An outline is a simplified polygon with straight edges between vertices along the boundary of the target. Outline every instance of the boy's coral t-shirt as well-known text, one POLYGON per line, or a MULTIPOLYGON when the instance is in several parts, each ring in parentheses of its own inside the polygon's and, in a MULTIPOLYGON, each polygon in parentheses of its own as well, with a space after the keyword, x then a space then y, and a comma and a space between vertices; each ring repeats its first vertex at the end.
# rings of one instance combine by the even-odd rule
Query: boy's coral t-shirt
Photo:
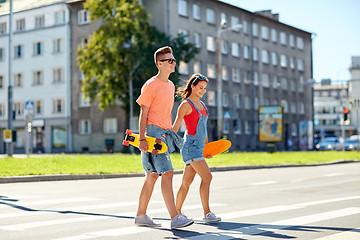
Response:
POLYGON ((153 124, 163 129, 171 129, 172 125, 172 116, 171 114, 174 103, 175 85, 169 80, 165 82, 153 77, 146 81, 141 90, 141 94, 136 101, 140 106, 143 105, 149 107, 147 119, 147 124, 153 124))

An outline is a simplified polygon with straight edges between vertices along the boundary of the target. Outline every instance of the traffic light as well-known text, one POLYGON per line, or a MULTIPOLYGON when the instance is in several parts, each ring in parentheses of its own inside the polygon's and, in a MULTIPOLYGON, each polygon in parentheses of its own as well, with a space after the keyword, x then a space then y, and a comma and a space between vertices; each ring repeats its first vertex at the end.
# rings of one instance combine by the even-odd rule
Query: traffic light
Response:
POLYGON ((344 121, 347 121, 348 120, 348 116, 349 110, 348 108, 344 108, 343 111, 344 117, 344 121))

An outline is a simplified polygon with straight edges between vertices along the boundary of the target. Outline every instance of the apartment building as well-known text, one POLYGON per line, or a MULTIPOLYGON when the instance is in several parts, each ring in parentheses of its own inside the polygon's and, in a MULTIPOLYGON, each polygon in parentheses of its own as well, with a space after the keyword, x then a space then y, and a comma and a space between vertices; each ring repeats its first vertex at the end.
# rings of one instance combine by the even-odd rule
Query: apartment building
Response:
MULTIPOLYGON (((9 36, 9 1, 0 4, 0 135, 7 126, 7 121, 9 112, 7 108, 9 79, 13 88, 14 130, 16 130, 16 140, 14 147, 14 153, 23 153, 25 145, 25 118, 28 113, 25 110, 25 103, 29 102, 33 104, 31 143, 35 152, 64 152, 72 151, 70 116, 70 63, 69 58, 70 48, 69 41, 70 37, 69 18, 69 11, 63 1, 55 0, 29 0, 25 1, 13 0, 13 39, 11 48, 12 74, 8 76, 9 64, 8 60, 9 54, 8 44, 9 36)), ((0 153, 5 153, 5 145, 1 137, 0 142, 0 153)))
POLYGON ((351 78, 349 82, 349 101, 348 108, 349 106, 351 112, 350 114, 351 124, 356 130, 356 134, 360 134, 360 56, 352 56, 351 61, 351 65, 350 70, 351 78))
POLYGON ((73 152, 118 152, 122 150, 122 141, 124 137, 125 130, 129 125, 126 121, 126 114, 119 102, 116 106, 107 108, 103 111, 98 108, 98 100, 91 104, 85 99, 81 88, 83 75, 79 68, 76 60, 78 47, 84 45, 89 41, 89 37, 94 31, 98 29, 101 24, 101 19, 91 22, 89 16, 89 12, 84 10, 83 6, 84 0, 69 0, 67 3, 70 9, 71 21, 71 77, 72 81, 71 86, 71 119, 73 143, 73 152))
POLYGON ((312 42, 311 33, 280 22, 278 14, 274 14, 269 11, 252 12, 215 0, 150 0, 142 2, 152 17, 150 22, 160 30, 172 36, 182 33, 186 34, 189 41, 195 43, 199 50, 199 54, 190 63, 180 62, 178 67, 184 81, 194 73, 199 72, 206 75, 210 81, 208 85, 207 93, 204 98, 209 110, 208 132, 210 140, 218 140, 217 127, 217 75, 216 40, 220 22, 226 20, 226 25, 221 30, 221 77, 223 89, 222 93, 222 110, 224 114, 223 133, 233 144, 231 150, 255 150, 264 149, 265 145, 258 140, 258 106, 263 105, 282 105, 284 112, 284 141, 277 144, 278 150, 287 149, 288 140, 293 141, 293 149, 299 149, 299 127, 302 122, 312 122, 313 117, 312 96, 312 85, 308 83, 312 76, 312 42))

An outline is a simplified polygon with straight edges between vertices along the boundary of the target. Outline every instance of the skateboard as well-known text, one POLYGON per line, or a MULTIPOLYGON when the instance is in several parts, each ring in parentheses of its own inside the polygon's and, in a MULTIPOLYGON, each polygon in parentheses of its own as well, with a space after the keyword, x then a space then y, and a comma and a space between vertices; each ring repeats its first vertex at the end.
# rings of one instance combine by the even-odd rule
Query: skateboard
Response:
MULTIPOLYGON (((151 153, 156 155, 157 154, 163 153, 167 151, 167 147, 165 143, 159 138, 149 137, 151 136, 146 136, 145 138, 148 144, 148 152, 152 152, 151 153)), ((132 145, 138 148, 139 146, 139 134, 134 134, 132 130, 127 129, 125 133, 125 138, 123 141, 123 145, 127 146, 132 145)))
POLYGON ((203 153, 204 158, 205 158, 209 155, 214 156, 224 152, 230 148, 231 144, 232 143, 228 140, 217 140, 219 141, 215 141, 207 143, 204 148, 203 153))

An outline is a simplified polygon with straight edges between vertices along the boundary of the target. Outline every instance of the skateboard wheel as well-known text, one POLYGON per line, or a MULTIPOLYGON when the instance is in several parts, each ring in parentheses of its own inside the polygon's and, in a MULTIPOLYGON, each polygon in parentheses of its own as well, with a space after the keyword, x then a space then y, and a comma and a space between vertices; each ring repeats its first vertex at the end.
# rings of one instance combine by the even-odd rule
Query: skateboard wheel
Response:
POLYGON ((126 131, 127 136, 128 135, 132 134, 133 131, 128 129, 126 131))
POLYGON ((153 149, 152 152, 152 154, 157 155, 158 154, 158 150, 153 149))
POLYGON ((128 146, 129 146, 129 142, 125 140, 123 141, 123 145, 128 146))
POLYGON ((156 143, 160 144, 161 143, 161 139, 160 138, 156 138, 155 141, 156 143))

